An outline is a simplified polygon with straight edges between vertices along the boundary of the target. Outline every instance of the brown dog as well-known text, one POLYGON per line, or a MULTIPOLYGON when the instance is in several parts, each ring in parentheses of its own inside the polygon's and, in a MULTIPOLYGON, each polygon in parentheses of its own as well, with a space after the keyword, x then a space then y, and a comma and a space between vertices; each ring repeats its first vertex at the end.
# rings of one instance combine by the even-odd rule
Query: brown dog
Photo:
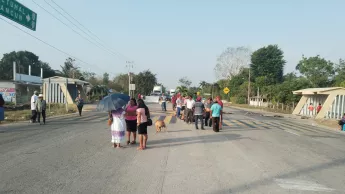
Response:
POLYGON ((155 122, 156 132, 156 133, 161 132, 162 128, 165 128, 165 131, 167 131, 167 128, 164 121, 158 120, 155 122))

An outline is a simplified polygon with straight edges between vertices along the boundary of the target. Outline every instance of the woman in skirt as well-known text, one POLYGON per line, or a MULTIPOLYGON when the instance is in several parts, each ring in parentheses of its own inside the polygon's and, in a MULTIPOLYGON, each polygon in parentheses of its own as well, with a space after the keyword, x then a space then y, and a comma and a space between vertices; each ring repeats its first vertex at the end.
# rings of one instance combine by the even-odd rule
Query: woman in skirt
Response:
POLYGON ((129 105, 126 108, 126 115, 127 133, 127 145, 132 144, 136 144, 136 140, 137 122, 137 114, 136 112, 137 108, 137 104, 135 99, 133 97, 130 101, 129 105), (132 132, 133 137, 133 141, 130 141, 130 138, 132 132))
POLYGON ((124 139, 126 128, 125 116, 125 111, 123 108, 119 108, 119 109, 111 111, 109 114, 109 119, 113 120, 112 121, 111 126, 111 132, 112 138, 111 142, 113 143, 115 149, 116 148, 121 148, 120 144, 123 139, 124 139))

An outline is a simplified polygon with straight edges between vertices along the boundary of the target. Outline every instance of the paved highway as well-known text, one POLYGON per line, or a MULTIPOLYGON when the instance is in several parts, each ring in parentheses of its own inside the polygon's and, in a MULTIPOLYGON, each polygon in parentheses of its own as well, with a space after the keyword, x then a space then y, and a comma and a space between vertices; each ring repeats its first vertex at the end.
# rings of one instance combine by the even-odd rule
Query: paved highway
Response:
POLYGON ((345 193, 345 136, 337 132, 296 122, 282 118, 264 117, 257 114, 248 114, 244 111, 233 109, 225 110, 234 114, 224 115, 224 129, 219 133, 215 133, 209 128, 204 131, 194 129, 193 125, 187 125, 173 117, 170 113, 165 114, 159 111, 158 105, 149 105, 153 112, 153 120, 159 119, 164 120, 168 123, 168 133, 160 133, 155 135, 153 127, 149 129, 148 149, 144 151, 137 151, 135 146, 128 146, 123 149, 114 149, 110 141, 110 132, 106 124, 106 113, 88 112, 81 117, 74 115, 50 119, 45 126, 23 123, 14 125, 0 126, 0 193, 143 193, 154 194, 163 193, 169 194, 184 193, 193 194, 208 193, 212 194, 227 193, 345 193))

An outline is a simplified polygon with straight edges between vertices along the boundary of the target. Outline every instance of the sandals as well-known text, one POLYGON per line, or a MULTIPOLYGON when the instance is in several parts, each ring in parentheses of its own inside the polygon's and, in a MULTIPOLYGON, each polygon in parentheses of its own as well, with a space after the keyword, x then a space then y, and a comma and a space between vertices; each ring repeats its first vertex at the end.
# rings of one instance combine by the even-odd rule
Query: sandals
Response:
POLYGON ((127 141, 127 145, 131 144, 130 141, 127 141))
POLYGON ((136 141, 132 141, 132 142, 129 143, 133 145, 136 144, 136 141))

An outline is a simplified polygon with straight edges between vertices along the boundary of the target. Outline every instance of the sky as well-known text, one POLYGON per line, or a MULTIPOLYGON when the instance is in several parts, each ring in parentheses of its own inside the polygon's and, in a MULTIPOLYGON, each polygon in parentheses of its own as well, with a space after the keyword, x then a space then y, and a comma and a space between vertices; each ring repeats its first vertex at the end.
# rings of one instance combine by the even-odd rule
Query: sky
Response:
MULTIPOLYGON (((87 41, 70 29, 79 30, 47 4, 49 3, 59 9, 49 0, 17 0, 21 3, 34 11, 38 14, 37 31, 32 31, 6 19, 23 30, 39 38, 73 56, 88 63, 77 61, 77 65, 83 70, 89 70, 100 75, 107 71, 112 76, 122 73, 127 73, 126 61, 134 61, 134 73, 149 69, 157 75, 158 81, 168 88, 176 88, 179 78, 186 76, 192 81, 192 85, 197 86, 200 81, 214 82, 218 79, 213 70, 216 64, 217 57, 228 47, 247 46, 253 51, 269 44, 277 44, 284 52, 286 63, 284 73, 292 72, 303 54, 308 57, 318 55, 332 61, 336 62, 341 58, 345 58, 345 13, 343 9, 345 5, 344 0, 204 0, 98 0, 53 0, 100 39, 112 51, 101 49, 87 41), (67 27, 34 3, 35 1, 72 28, 67 27)), ((41 60, 49 63, 53 69, 59 69, 68 56, 40 42, 0 19, 0 55, 16 50, 28 50, 39 56, 41 60)))

